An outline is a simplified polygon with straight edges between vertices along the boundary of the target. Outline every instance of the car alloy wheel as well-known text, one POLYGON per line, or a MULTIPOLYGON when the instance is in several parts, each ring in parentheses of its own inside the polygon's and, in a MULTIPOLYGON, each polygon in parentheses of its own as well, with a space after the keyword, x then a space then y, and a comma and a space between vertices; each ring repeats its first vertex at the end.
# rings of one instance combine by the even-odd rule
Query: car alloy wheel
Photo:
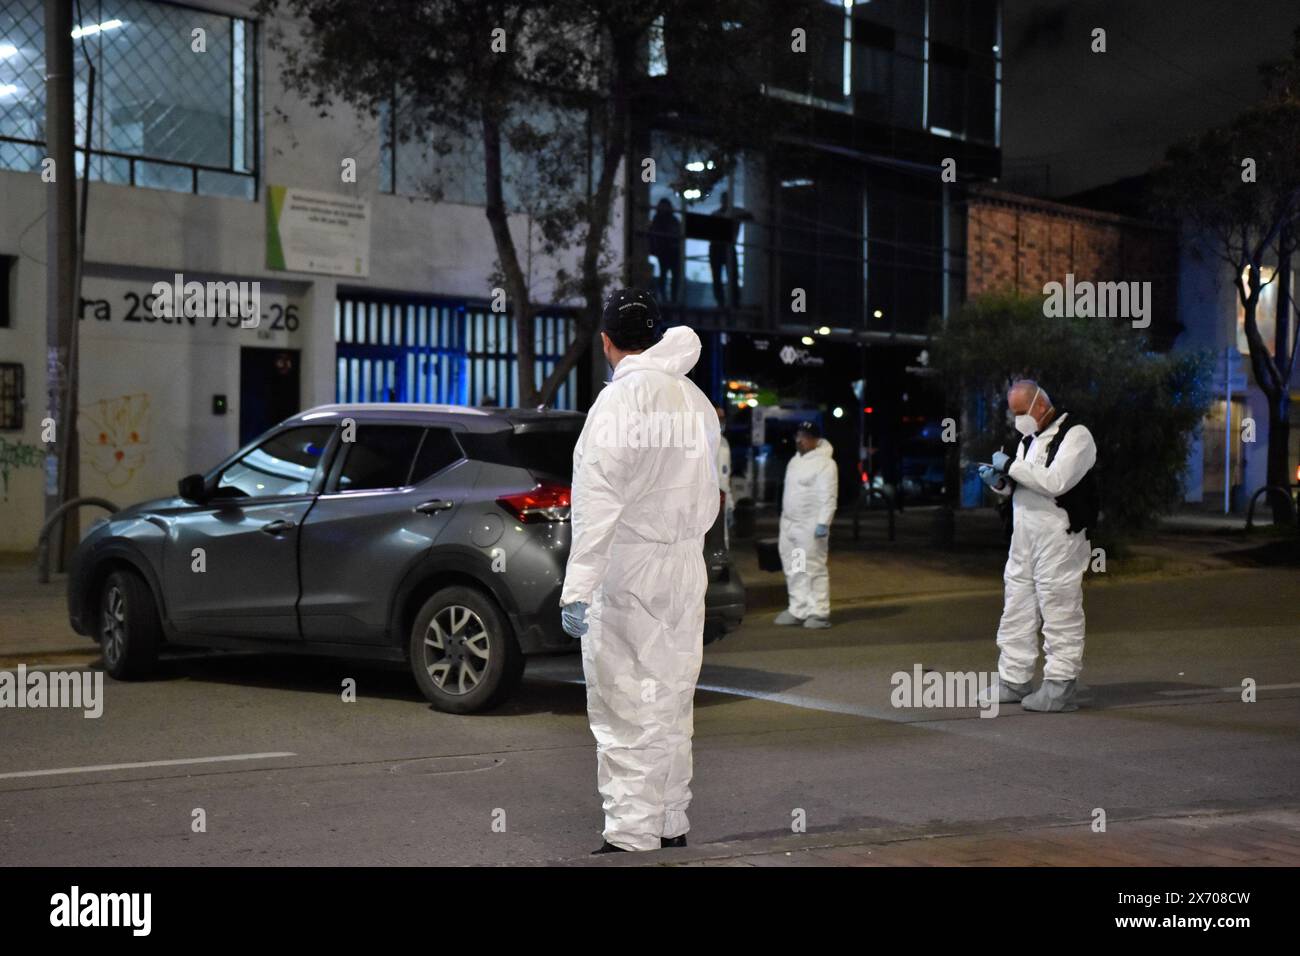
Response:
POLYGON ((127 608, 126 599, 120 587, 114 585, 105 589, 101 619, 101 650, 107 664, 110 668, 118 666, 121 660, 127 637, 127 608))
POLYGON ((435 685, 445 693, 457 696, 464 695, 474 690, 484 678, 490 661, 489 636, 487 629, 479 615, 463 605, 453 604, 439 610, 430 621, 423 640, 424 666, 435 685))

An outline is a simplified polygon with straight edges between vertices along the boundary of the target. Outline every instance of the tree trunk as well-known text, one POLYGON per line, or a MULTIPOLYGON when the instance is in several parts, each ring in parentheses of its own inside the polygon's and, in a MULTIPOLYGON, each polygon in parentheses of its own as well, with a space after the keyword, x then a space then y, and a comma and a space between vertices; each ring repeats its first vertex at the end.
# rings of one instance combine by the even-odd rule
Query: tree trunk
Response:
MULTIPOLYGON (((1292 480, 1289 464, 1290 406, 1289 394, 1284 390, 1278 398, 1269 400, 1267 485, 1289 490, 1292 480)), ((1293 522, 1295 514, 1288 496, 1270 492, 1268 496, 1275 526, 1287 526, 1293 522)))
MULTIPOLYGON (((1290 482, 1288 465, 1289 417, 1289 387, 1279 371, 1279 364, 1269 352, 1258 327, 1258 305, 1261 287, 1261 262, 1256 258, 1249 263, 1249 289, 1239 277, 1236 282, 1243 308, 1243 325, 1248 343, 1252 371, 1257 385, 1267 399, 1269 436, 1267 454, 1266 484, 1287 488, 1290 482)), ((1290 524, 1291 512, 1287 502, 1275 493, 1266 496, 1270 502, 1275 524, 1290 524)), ((1281 312, 1282 296, 1279 295, 1278 325, 1283 325, 1286 320, 1281 312)), ((1249 496, 1257 490, 1245 486, 1244 491, 1249 496)))
MULTIPOLYGON (((1290 330, 1294 291, 1291 284, 1291 266, 1292 262, 1290 230, 1284 226, 1280 233, 1278 246, 1280 253, 1278 263, 1274 355, 1273 360, 1282 386, 1276 400, 1270 396, 1269 417, 1268 484, 1289 489, 1292 478, 1289 458, 1290 406, 1289 383, 1295 344, 1290 338, 1290 330)), ((1295 515, 1289 501, 1283 501, 1279 495, 1270 495, 1274 524, 1289 523, 1295 515)))
POLYGON ((531 407, 539 404, 535 365, 534 330, 534 313, 528 282, 519 263, 518 253, 509 229, 508 213, 503 198, 502 153, 500 118, 485 110, 482 121, 485 152, 485 214, 489 222, 502 272, 504 276, 508 311, 512 316, 516 334, 516 352, 519 392, 517 404, 521 407, 531 407))
POLYGON ((602 311, 605 282, 600 270, 600 258, 609 224, 618 171, 626 156, 625 145, 626 116, 629 112, 630 83, 627 64, 632 61, 629 44, 616 42, 614 61, 616 65, 609 98, 610 110, 605 127, 600 173, 587 205, 587 229, 581 257, 581 286, 585 308, 584 315, 578 319, 575 337, 541 386, 539 401, 549 403, 562 382, 592 344, 602 311))

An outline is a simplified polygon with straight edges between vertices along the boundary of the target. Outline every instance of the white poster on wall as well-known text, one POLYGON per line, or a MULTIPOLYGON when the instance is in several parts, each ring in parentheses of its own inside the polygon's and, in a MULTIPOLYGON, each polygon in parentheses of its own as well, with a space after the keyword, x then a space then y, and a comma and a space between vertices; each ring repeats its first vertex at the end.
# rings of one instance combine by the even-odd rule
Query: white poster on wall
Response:
POLYGON ((369 277, 370 202, 342 195, 304 190, 282 186, 269 186, 267 208, 267 267, 272 270, 309 272, 344 276, 369 277))

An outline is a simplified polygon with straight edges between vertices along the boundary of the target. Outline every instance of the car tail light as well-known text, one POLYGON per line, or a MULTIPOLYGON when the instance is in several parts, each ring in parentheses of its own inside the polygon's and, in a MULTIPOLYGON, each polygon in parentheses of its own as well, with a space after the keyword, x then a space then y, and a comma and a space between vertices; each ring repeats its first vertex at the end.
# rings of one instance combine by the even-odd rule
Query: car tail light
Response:
POLYGON ((570 517, 571 499, 571 489, 569 485, 554 483, 540 483, 531 490, 497 498, 498 503, 522 523, 555 522, 568 521, 570 517))

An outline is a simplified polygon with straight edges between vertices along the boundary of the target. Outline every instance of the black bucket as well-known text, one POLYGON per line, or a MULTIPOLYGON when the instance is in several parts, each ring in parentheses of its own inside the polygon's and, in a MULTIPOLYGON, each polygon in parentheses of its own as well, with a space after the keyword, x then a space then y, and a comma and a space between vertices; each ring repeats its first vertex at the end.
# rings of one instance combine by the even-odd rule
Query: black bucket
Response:
POLYGON ((766 538, 756 540, 756 548, 759 568, 763 571, 770 572, 779 572, 783 570, 779 552, 777 538, 766 538))

